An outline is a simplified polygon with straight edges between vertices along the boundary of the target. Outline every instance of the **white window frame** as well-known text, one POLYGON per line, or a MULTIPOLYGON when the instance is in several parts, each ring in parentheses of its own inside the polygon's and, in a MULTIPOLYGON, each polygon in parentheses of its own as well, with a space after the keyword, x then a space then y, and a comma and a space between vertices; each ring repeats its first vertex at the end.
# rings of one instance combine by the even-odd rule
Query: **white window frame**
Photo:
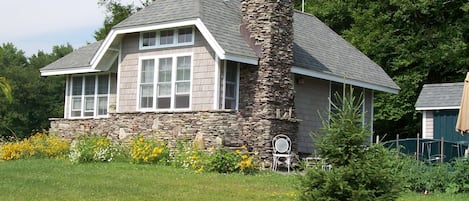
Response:
MULTIPOLYGON (((238 110, 239 102, 239 91, 240 73, 240 63, 238 62, 236 62, 236 79, 235 83, 233 83, 235 86, 235 96, 234 98, 235 102, 235 106, 234 110, 238 110)), ((223 89, 223 93, 222 108, 225 109, 226 109, 226 102, 227 96, 226 98, 227 80, 227 72, 228 60, 225 60, 224 64, 223 89)), ((233 62, 235 61, 230 61, 233 62)))
POLYGON ((169 111, 184 111, 191 110, 192 106, 192 96, 193 80, 194 62, 194 58, 193 53, 181 53, 179 54, 173 54, 153 56, 145 56, 139 57, 138 66, 138 77, 136 103, 136 111, 142 112, 169 111), (189 55, 191 63, 190 69, 190 73, 189 98, 189 108, 175 108, 176 103, 176 99, 177 67, 177 57, 184 57, 189 55), (172 58, 171 77, 171 83, 170 108, 157 109, 157 95, 158 91, 157 87, 158 83, 159 59, 163 58, 172 58), (142 108, 141 105, 140 96, 141 92, 140 88, 141 84, 143 61, 146 60, 150 60, 153 59, 154 61, 153 91, 153 100, 151 108, 142 108))
POLYGON ((76 119, 99 118, 105 118, 109 117, 110 92, 111 78, 111 73, 99 73, 97 74, 89 74, 71 75, 67 80, 67 89, 66 91, 68 95, 66 103, 68 107, 67 112, 67 118, 72 119, 76 119), (98 77, 102 75, 108 75, 107 91, 106 95, 102 94, 98 94, 98 77), (85 77, 89 76, 94 76, 94 95, 85 95, 85 77), (73 108, 73 96, 80 96, 81 100, 80 116, 72 116, 73 108), (92 97, 94 98, 93 102, 94 106, 93 112, 93 116, 84 116, 86 108, 85 101, 86 97, 92 97), (80 77, 82 78, 81 95, 73 95, 73 78, 80 77), (107 97, 107 111, 105 115, 99 115, 98 100, 101 97, 107 97))
POLYGON ((190 26, 192 27, 181 27, 169 29, 164 29, 151 31, 143 32, 140 33, 139 44, 139 49, 142 50, 152 49, 163 48, 174 47, 183 46, 194 45, 195 36, 195 32, 194 27, 190 26), (180 43, 178 40, 179 32, 179 30, 184 29, 188 29, 186 28, 191 28, 192 30, 192 38, 190 42, 184 42, 180 43), (173 35, 173 43, 171 44, 166 44, 162 45, 160 44, 161 34, 162 31, 169 31, 167 30, 172 30, 174 34, 173 35), (150 32, 156 33, 155 36, 155 45, 151 46, 143 46, 143 36, 145 33, 149 33, 150 32))

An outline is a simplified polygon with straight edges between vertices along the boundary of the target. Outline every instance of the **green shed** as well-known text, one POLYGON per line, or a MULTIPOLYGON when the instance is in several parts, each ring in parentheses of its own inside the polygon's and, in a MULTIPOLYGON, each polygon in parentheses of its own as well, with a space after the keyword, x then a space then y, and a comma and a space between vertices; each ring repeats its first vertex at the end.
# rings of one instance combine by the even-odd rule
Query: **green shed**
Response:
POLYGON ((422 138, 429 139, 441 139, 443 136, 445 141, 451 141, 456 142, 469 141, 469 135, 462 135, 455 131, 455 127, 458 115, 463 88, 463 82, 459 83, 451 83, 429 84, 424 85, 415 105, 417 111, 422 111, 422 138))

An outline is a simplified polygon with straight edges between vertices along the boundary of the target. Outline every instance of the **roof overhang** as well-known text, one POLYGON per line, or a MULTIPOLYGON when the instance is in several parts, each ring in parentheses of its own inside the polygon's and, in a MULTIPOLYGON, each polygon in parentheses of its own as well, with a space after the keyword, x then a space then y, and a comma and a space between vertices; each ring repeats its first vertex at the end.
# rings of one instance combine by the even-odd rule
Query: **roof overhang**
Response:
POLYGON ((384 86, 369 83, 357 80, 355 80, 347 79, 346 76, 343 77, 335 75, 329 74, 324 73, 307 69, 301 67, 293 66, 291 70, 292 73, 303 75, 311 77, 323 79, 341 83, 343 83, 351 85, 365 88, 395 94, 399 93, 399 89, 392 88, 384 86))
POLYGON ((444 106, 440 107, 416 107, 416 110, 421 111, 437 110, 459 110, 460 108, 460 106, 447 106, 443 107, 444 106))
POLYGON ((90 66, 86 67, 83 67, 71 69, 64 69, 46 70, 41 70, 41 76, 46 76, 61 75, 72 74, 89 73, 102 72, 99 70, 93 69, 92 70, 90 66))

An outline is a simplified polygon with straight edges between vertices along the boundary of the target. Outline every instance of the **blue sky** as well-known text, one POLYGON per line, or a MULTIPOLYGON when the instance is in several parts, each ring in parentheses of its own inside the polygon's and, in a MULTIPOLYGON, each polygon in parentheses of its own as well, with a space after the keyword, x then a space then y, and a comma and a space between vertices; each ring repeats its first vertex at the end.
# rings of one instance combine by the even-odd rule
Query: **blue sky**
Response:
MULTIPOLYGON (((88 42, 95 42, 93 37, 94 31, 101 27, 105 16, 105 9, 98 6, 98 0, 2 0, 0 3, 1 12, 0 13, 0 45, 9 42, 14 44, 17 48, 24 51, 26 56, 30 56, 40 50, 47 52, 51 52, 53 45, 61 45, 69 43, 76 49, 84 45, 88 42)), ((126 4, 136 1, 135 4, 139 5, 139 0, 120 0, 126 4)))

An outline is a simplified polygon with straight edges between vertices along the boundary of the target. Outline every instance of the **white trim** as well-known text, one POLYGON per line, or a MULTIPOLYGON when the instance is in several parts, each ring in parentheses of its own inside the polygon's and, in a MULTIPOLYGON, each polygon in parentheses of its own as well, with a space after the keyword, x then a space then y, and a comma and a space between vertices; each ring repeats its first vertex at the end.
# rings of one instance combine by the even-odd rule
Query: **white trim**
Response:
POLYGON ((235 68, 237 68, 236 89, 236 95, 235 99, 236 103, 234 104, 236 104, 235 109, 238 110, 239 108, 239 101, 240 97, 239 92, 240 76, 240 63, 237 63, 237 67, 235 68))
POLYGON ((422 122, 422 138, 428 138, 427 133, 427 132, 426 125, 427 127, 426 121, 427 115, 427 111, 423 111, 422 122))
POLYGON ((121 34, 141 32, 153 30, 164 29, 179 27, 190 26, 195 25, 202 34, 212 48, 215 52, 221 59, 225 59, 225 52, 211 34, 203 23, 200 18, 195 18, 197 19, 183 21, 164 24, 151 25, 145 26, 141 26, 129 28, 117 29, 112 29, 103 42, 90 62, 92 70, 96 68, 98 61, 102 59, 105 53, 117 36, 121 34))
POLYGON ((215 39, 201 20, 202 19, 198 18, 195 20, 195 24, 197 28, 202 34, 206 40, 215 52, 222 60, 226 59, 225 51, 222 48, 215 39))
POLYGON ((460 109, 460 106, 447 106, 445 107, 416 107, 416 110, 445 110, 456 109, 460 109))
POLYGON ((92 69, 88 67, 84 67, 86 68, 80 68, 69 70, 71 69, 63 70, 51 70, 41 71, 41 76, 45 76, 60 75, 74 74, 89 73, 94 73, 101 72, 100 70, 92 69))
POLYGON ((362 128, 365 128, 366 122, 366 93, 365 88, 362 87, 361 90, 363 95, 362 100, 362 104, 361 102, 362 106, 362 128))
POLYGON ((373 133, 374 125, 374 90, 371 90, 371 105, 370 116, 371 114, 370 118, 371 116, 370 120, 371 126, 370 125, 371 129, 370 127, 372 133, 373 133))
POLYGON ((197 22, 197 20, 186 20, 188 21, 183 21, 165 24, 142 26, 128 28, 118 29, 111 29, 111 30, 97 51, 97 52, 92 59, 90 63, 93 64, 92 67, 93 69, 95 66, 96 61, 101 59, 106 51, 110 46, 116 37, 121 34, 140 32, 152 30, 165 29, 175 27, 177 27, 195 25, 197 22))
POLYGON ((163 111, 167 112, 176 111, 187 111, 192 109, 192 97, 194 62, 194 56, 192 52, 188 53, 182 53, 162 55, 142 56, 138 57, 138 68, 136 102, 136 111, 141 112, 152 112, 163 111), (177 57, 183 57, 186 56, 191 56, 191 63, 190 70, 191 72, 190 77, 189 100, 189 108, 175 108, 176 102, 176 90, 177 66, 177 57), (158 109, 157 106, 157 92, 159 63, 160 58, 172 58, 171 75, 171 94, 170 96, 171 100, 170 104, 170 108, 158 109), (141 80, 142 60, 148 60, 153 58, 154 62, 153 91, 153 99, 152 108, 140 108, 140 90, 141 80))
POLYGON ((361 81, 346 79, 344 79, 344 77, 337 76, 306 69, 299 67, 294 66, 291 68, 291 72, 294 73, 308 76, 327 80, 341 83, 345 82, 347 84, 365 88, 375 90, 391 93, 396 94, 400 91, 399 90, 383 86, 367 83, 361 81))
POLYGON ((66 75, 66 84, 65 95, 64 99, 65 97, 64 104, 65 104, 64 109, 64 118, 68 118, 67 111, 71 108, 67 108, 69 101, 68 103, 69 89, 70 85, 69 84, 70 76, 68 75, 66 75))
POLYGON ((220 61, 218 55, 215 55, 214 75, 215 79, 214 84, 215 82, 214 91, 214 101, 213 109, 215 110, 219 109, 220 90, 220 67, 219 63, 220 61))
POLYGON ((120 43, 119 48, 120 48, 118 58, 117 68, 116 89, 115 111, 116 113, 119 112, 120 94, 120 83, 121 77, 120 79, 121 73, 121 69, 122 51, 122 43, 120 43))
POLYGON ((227 62, 229 61, 225 60, 224 59, 223 66, 223 70, 224 68, 223 72, 224 76, 223 74, 223 90, 222 101, 222 105, 221 103, 222 107, 220 108, 225 109, 226 95, 226 78, 227 62))

